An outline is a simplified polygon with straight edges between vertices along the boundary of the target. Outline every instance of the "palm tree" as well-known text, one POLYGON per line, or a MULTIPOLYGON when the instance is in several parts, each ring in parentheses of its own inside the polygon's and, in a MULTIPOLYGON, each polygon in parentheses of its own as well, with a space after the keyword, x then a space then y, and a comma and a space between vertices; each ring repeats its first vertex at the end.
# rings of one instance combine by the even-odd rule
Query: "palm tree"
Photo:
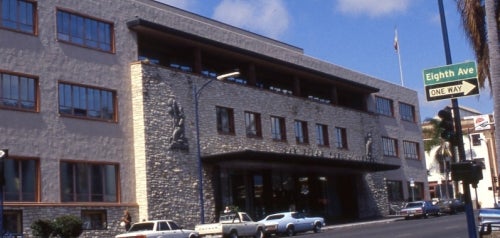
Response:
MULTIPOLYGON (((460 12, 466 36, 469 40, 476 56, 478 67, 478 80, 481 87, 484 87, 486 77, 491 89, 491 93, 494 103, 494 113, 495 127, 500 121, 500 57, 499 32, 500 0, 456 0, 459 12, 460 12)), ((495 133, 496 154, 500 156, 500 133, 495 133)))
POLYGON ((448 177, 450 163, 451 158, 453 158, 449 143, 443 139, 441 137, 442 128, 439 127, 440 120, 435 118, 429 118, 424 120, 422 132, 423 132, 424 144, 424 149, 426 153, 430 153, 433 148, 438 147, 434 155, 433 160, 438 162, 440 166, 440 170, 444 171, 445 175, 445 189, 446 197, 450 198, 449 188, 448 186, 449 182, 448 177))

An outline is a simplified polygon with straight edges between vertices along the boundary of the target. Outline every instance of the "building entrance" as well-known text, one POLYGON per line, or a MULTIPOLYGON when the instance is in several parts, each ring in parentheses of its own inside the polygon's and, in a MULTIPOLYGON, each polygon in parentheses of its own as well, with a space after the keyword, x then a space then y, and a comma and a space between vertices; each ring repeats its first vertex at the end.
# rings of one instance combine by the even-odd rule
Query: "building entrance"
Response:
POLYGON ((358 218, 358 202, 356 188, 359 174, 341 175, 331 175, 312 172, 291 173, 286 171, 269 170, 220 169, 220 182, 219 189, 221 201, 217 201, 219 209, 228 206, 232 206, 242 211, 246 211, 256 220, 261 219, 267 215, 278 212, 289 211, 297 211, 304 212, 310 215, 321 216, 328 220, 341 220, 358 218))

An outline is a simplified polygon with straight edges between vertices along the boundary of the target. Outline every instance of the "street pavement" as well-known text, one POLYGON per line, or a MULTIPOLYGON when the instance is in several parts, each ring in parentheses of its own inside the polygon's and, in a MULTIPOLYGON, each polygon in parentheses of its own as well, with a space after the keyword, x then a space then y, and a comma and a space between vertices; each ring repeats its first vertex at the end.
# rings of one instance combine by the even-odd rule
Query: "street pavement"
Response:
POLYGON ((399 216, 390 216, 386 217, 378 218, 372 220, 360 221, 354 221, 354 222, 338 224, 330 225, 327 224, 326 226, 322 228, 323 230, 336 229, 334 228, 350 227, 364 225, 370 224, 385 223, 389 223, 404 219, 403 217, 399 216))

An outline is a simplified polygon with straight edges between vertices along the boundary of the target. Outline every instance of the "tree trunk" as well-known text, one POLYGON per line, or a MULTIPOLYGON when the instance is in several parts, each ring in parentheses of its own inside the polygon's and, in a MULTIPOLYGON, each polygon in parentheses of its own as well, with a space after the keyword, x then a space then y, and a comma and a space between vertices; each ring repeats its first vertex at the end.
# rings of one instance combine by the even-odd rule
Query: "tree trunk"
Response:
MULTIPOLYGON (((489 62, 491 77, 491 92, 493 96, 494 113, 495 129, 495 144, 497 164, 499 164, 500 152, 500 131, 497 129, 500 128, 500 56, 499 35, 497 18, 496 13, 496 0, 485 0, 485 10, 487 29, 488 34, 487 35, 489 51, 489 56, 490 62, 489 62)), ((498 173, 494 175, 498 177, 498 173)))

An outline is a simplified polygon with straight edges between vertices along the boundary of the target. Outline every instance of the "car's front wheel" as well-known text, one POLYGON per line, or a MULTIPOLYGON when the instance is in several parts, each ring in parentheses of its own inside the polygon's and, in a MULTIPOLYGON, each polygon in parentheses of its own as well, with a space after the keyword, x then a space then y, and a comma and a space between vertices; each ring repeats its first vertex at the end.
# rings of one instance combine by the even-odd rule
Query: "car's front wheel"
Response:
POLYGON ((253 237, 256 238, 264 238, 266 237, 265 234, 262 229, 258 229, 258 231, 257 231, 255 236, 253 237))
POLYGON ((321 230, 321 224, 317 223, 314 225, 313 232, 315 233, 319 233, 321 230))
POLYGON ((238 238, 238 235, 236 231, 231 231, 231 232, 228 237, 229 238, 238 238))

